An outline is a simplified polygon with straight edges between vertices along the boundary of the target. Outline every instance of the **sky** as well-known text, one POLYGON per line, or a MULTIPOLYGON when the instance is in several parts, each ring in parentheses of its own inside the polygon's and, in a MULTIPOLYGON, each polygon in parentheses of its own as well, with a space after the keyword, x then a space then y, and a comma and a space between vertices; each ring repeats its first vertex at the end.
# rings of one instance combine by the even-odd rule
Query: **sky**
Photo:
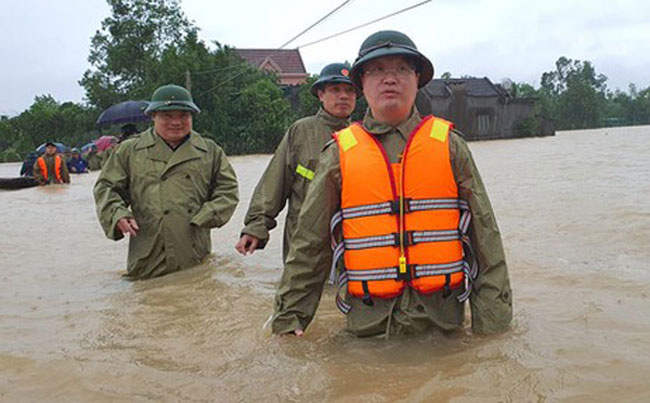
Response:
MULTIPOLYGON (((345 60, 353 62, 364 39, 376 31, 390 29, 405 32, 434 64, 436 77, 447 71, 454 77, 465 75, 487 77, 498 83, 505 78, 538 86, 541 73, 554 70, 555 62, 560 56, 592 62, 597 72, 606 75, 608 88, 626 90, 631 82, 640 88, 650 87, 650 8, 645 0, 557 0, 535 1, 507 0, 433 0, 410 11, 326 41, 306 47, 301 46, 416 4, 423 0, 352 0, 337 12, 286 47, 299 47, 307 71, 316 75, 325 64, 345 60)), ((30 107, 35 96, 49 94, 60 102, 84 100, 84 90, 78 83, 84 71, 91 67, 87 60, 91 38, 111 11, 104 0, 26 0, 5 2, 0 18, 0 115, 15 115, 30 107)), ((344 0, 242 0, 236 1, 182 0, 182 9, 200 30, 198 36, 207 43, 215 41, 238 48, 277 48, 339 5, 344 0)))

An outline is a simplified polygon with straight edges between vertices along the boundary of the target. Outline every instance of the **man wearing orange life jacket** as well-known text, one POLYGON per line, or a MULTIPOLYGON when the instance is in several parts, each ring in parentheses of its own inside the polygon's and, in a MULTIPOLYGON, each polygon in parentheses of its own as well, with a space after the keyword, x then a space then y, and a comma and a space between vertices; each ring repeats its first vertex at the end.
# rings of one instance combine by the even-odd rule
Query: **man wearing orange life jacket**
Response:
POLYGON ((359 336, 417 333, 433 329, 448 331, 462 328, 464 321, 464 301, 469 300, 472 316, 472 330, 477 333, 496 333, 508 329, 512 316, 512 296, 501 238, 488 197, 468 147, 450 122, 431 116, 421 117, 414 105, 417 90, 433 77, 433 66, 406 35, 395 31, 379 31, 366 39, 352 68, 351 78, 364 92, 369 108, 362 124, 354 124, 339 132, 321 154, 319 167, 301 210, 298 227, 277 292, 271 325, 274 333, 302 335, 314 316, 327 276, 339 283, 337 305, 347 318, 349 331, 359 336), (330 233, 335 265, 330 269, 321 257, 330 233))
POLYGON ((70 176, 66 164, 57 153, 57 149, 55 144, 51 142, 47 142, 45 149, 45 154, 37 159, 34 165, 34 177, 40 185, 45 185, 53 183, 61 184, 63 183, 70 184, 70 176))

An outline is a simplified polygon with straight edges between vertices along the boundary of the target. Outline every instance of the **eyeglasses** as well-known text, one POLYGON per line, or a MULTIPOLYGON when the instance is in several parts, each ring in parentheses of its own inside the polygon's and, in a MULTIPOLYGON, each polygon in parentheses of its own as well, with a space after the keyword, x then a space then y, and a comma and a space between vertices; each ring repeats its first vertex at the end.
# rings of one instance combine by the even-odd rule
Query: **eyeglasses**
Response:
POLYGON ((372 66, 364 69, 363 74, 369 77, 374 78, 380 78, 387 77, 388 73, 392 73, 399 78, 405 78, 409 76, 415 70, 410 66, 406 65, 402 65, 395 68, 386 68, 382 66, 372 66))

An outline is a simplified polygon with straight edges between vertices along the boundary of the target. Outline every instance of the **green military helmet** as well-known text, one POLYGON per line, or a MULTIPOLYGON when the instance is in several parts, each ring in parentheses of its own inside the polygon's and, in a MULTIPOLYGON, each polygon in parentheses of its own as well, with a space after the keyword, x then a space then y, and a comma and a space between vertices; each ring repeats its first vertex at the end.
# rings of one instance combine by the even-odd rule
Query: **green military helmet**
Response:
POLYGON ((432 63, 428 58, 418 51, 413 41, 406 35, 397 31, 386 30, 377 32, 369 36, 361 45, 358 56, 351 69, 350 76, 356 85, 361 89, 361 74, 363 70, 363 64, 370 60, 385 56, 405 56, 414 60, 417 64, 417 70, 420 74, 418 88, 421 88, 429 82, 433 76, 434 70, 432 63))
POLYGON ((154 91, 151 101, 145 111, 145 114, 149 115, 159 111, 165 111, 178 110, 189 111, 193 114, 197 114, 201 111, 193 101, 192 96, 188 90, 178 85, 169 84, 160 87, 154 91))
POLYGON ((347 63, 333 63, 325 66, 321 71, 319 79, 311 85, 310 91, 314 96, 318 97, 318 91, 324 88, 326 83, 345 83, 354 87, 358 94, 358 89, 349 77, 350 67, 347 63))

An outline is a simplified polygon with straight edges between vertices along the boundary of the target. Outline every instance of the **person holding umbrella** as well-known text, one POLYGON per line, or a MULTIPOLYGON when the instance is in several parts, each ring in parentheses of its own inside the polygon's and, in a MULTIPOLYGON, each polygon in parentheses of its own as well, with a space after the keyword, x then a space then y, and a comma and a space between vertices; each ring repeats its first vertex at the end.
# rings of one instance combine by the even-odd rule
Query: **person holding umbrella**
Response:
POLYGON ((53 183, 61 184, 63 183, 70 184, 70 176, 65 162, 57 152, 57 147, 54 142, 47 142, 45 145, 45 154, 37 159, 33 166, 34 176, 39 185, 47 185, 53 183))
POLYGON ((189 91, 177 85, 165 85, 156 90, 146 111, 153 118, 153 127, 134 137, 123 141, 105 163, 94 187, 94 196, 98 218, 107 238, 117 240, 129 235, 129 248, 126 277, 136 280, 158 277, 197 265, 211 252, 210 228, 223 226, 231 217, 238 202, 238 186, 235 173, 224 152, 216 143, 192 130, 192 118, 201 111, 194 103, 189 91))

